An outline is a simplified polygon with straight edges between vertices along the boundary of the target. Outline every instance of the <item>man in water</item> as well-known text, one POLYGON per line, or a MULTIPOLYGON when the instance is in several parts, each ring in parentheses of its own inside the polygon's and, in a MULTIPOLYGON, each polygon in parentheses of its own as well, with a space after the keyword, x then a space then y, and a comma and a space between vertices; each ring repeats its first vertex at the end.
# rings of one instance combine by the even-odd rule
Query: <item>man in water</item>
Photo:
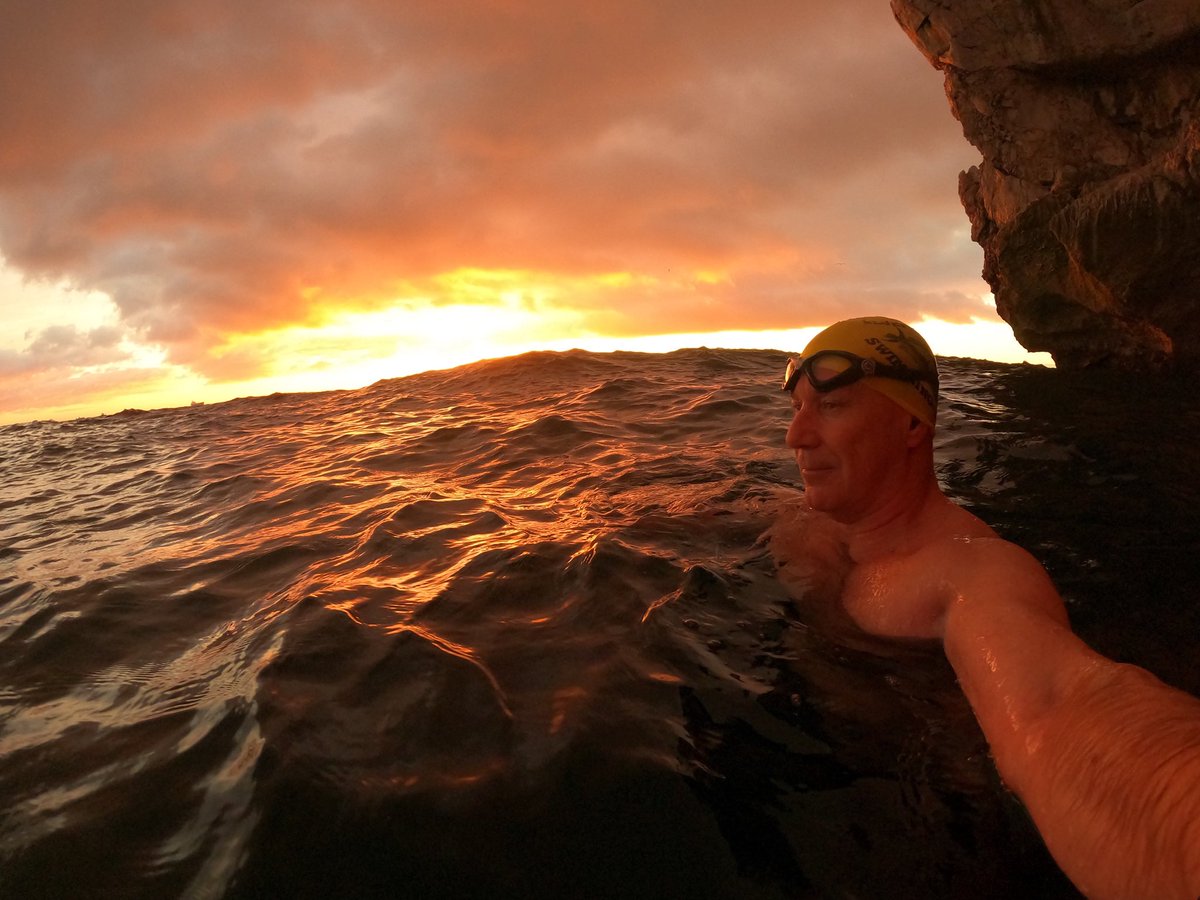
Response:
POLYGON ((1057 863, 1088 897, 1200 898, 1200 700, 1167 686, 1141 668, 1115 662, 1093 651, 1071 631, 1062 600, 1039 562, 943 495, 934 474, 932 447, 938 388, 937 366, 928 345, 911 327, 890 318, 868 317, 839 322, 814 337, 799 360, 790 360, 784 382, 795 410, 785 438, 800 467, 814 531, 832 537, 846 563, 839 587, 846 613, 865 631, 884 636, 939 639, 988 741, 1000 775, 1024 802, 1057 863))

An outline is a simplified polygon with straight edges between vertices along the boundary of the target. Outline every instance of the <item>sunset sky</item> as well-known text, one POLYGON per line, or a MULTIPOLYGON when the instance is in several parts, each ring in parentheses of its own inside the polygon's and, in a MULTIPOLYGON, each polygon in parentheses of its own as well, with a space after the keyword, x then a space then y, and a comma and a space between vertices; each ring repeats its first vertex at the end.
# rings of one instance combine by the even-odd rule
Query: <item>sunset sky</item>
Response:
POLYGON ((347 0, 328 2, 129 0, 39 3, 0 1, 0 373, 0 423, 160 407, 281 391, 357 387, 385 378, 533 349, 662 350, 701 345, 796 349, 811 328, 851 314, 884 313, 918 324, 939 354, 1048 362, 1046 354, 1025 354, 996 316, 957 191, 957 173, 980 159, 950 114, 940 79, 895 23, 886 0, 726 0, 608 0, 605 4, 540 0, 347 0))

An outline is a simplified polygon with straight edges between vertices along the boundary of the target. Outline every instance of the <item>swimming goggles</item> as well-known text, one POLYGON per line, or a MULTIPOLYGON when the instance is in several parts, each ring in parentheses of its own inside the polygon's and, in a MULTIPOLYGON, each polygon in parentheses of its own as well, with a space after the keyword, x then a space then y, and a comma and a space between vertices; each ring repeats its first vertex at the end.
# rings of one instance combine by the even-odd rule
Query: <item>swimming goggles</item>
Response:
POLYGON ((853 383, 864 377, 883 377, 915 384, 922 381, 937 380, 926 373, 902 367, 885 365, 849 352, 836 350, 823 350, 801 359, 789 358, 786 369, 782 390, 788 393, 793 391, 802 374, 806 376, 814 389, 820 392, 827 392, 853 383))

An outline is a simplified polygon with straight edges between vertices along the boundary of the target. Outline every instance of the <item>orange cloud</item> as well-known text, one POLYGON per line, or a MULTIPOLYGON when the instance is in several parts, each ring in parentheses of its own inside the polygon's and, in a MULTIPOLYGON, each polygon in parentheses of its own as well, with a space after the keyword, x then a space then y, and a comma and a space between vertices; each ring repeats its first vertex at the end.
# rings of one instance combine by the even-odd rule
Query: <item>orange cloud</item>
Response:
MULTIPOLYGON (((914 319, 924 313, 959 322, 979 313, 980 262, 956 196, 956 171, 975 160, 941 98, 940 82, 877 0, 818 6, 775 0, 746 5, 626 0, 590 5, 531 0, 304 3, 93 3, 66 0, 11 9, 0 42, 0 251, 17 270, 111 295, 128 335, 165 349, 168 359, 214 379, 244 379, 268 373, 281 362, 265 334, 320 326, 348 311, 382 310, 396 303, 458 303, 447 275, 465 270, 525 273, 556 288, 552 308, 577 311, 580 327, 615 335, 812 325, 867 306, 914 319)), ((0 368, 36 367, 50 350, 85 366, 99 349, 79 335, 45 331, 47 344, 7 351, 0 368)))

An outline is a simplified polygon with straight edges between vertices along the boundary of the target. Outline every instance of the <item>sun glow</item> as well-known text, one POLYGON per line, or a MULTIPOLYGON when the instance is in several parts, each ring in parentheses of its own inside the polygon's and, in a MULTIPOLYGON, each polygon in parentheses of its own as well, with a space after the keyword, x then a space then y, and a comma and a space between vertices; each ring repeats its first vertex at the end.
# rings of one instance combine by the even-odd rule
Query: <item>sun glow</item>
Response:
POLYGON ((997 317, 991 318, 975 317, 968 323, 958 324, 930 318, 912 324, 925 338, 936 355, 982 359, 1011 363, 1027 363, 1052 367, 1054 363, 1050 353, 1028 351, 1017 342, 1012 333, 1011 327, 997 317))
POLYGON ((511 290, 502 292, 495 301, 422 306, 407 303, 382 311, 345 314, 318 330, 288 336, 305 359, 304 348, 343 347, 351 352, 338 361, 331 353, 309 352, 305 362, 315 376, 328 380, 336 366, 337 381, 357 385, 371 383, 379 379, 454 366, 484 358, 508 355, 537 347, 555 336, 581 327, 579 313, 543 303, 531 308, 523 292, 511 290), (354 360, 355 347, 378 346, 390 340, 392 351, 366 359, 354 360))
MULTIPOLYGON (((312 315, 306 323, 225 335, 194 353, 186 364, 172 358, 173 348, 142 342, 135 332, 122 327, 110 298, 92 297, 95 316, 75 320, 101 330, 84 332, 79 328, 45 332, 78 341, 113 332, 108 355, 78 358, 49 373, 14 374, 7 380, 0 424, 39 417, 66 418, 136 408, 159 408, 273 393, 354 389, 382 380, 535 350, 634 351, 660 353, 691 347, 799 351, 820 328, 815 326, 794 329, 669 331, 675 309, 692 322, 703 311, 709 286, 735 290, 723 273, 708 271, 653 275, 615 271, 581 276, 559 276, 535 271, 462 268, 418 282, 394 285, 394 299, 382 302, 339 300, 315 286, 303 292, 312 315), (630 333, 640 326, 651 334, 630 333)), ((1030 354, 1018 345, 985 298, 981 299, 979 316, 962 325, 929 318, 914 323, 938 355, 1051 364, 1047 354, 1030 354)), ((66 308, 68 299, 78 306, 78 294, 59 289, 64 301, 47 309, 66 308)), ((24 328, 26 335, 36 334, 37 318, 31 314, 24 328)), ((13 343, 7 351, 13 359, 18 347, 13 343)))
MULTIPOLYGON (((356 388, 381 380, 536 350, 610 352, 620 350, 661 353, 688 347, 799 350, 820 330, 820 325, 793 329, 674 332, 635 336, 606 334, 585 307, 567 307, 568 300, 620 289, 630 284, 621 274, 608 274, 558 285, 530 273, 463 270, 439 277, 436 294, 399 300, 385 309, 331 313, 324 323, 235 336, 216 355, 246 355, 259 361, 265 374, 236 384, 242 394, 356 388)), ((978 316, 963 324, 927 318, 914 324, 928 340, 936 355, 970 357, 1000 361, 1051 364, 1048 354, 1031 354, 1016 343, 1007 324, 978 316)))

